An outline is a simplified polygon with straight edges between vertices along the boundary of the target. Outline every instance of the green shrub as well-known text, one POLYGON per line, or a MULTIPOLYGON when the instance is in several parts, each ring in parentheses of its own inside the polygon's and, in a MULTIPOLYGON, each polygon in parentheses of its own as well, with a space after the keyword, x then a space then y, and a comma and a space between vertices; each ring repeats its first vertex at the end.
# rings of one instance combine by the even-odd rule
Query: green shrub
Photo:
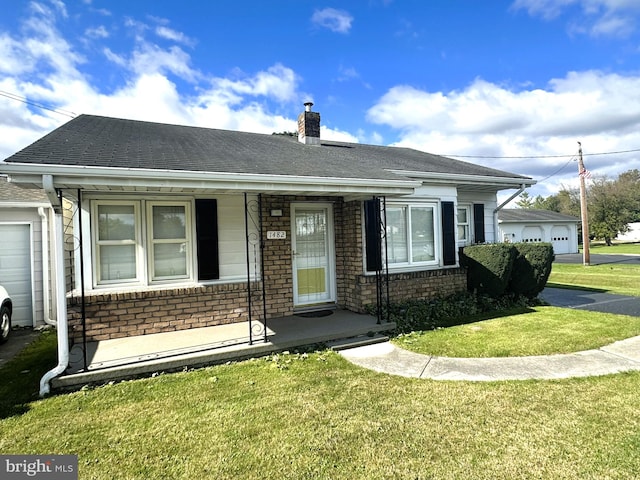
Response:
POLYGON ((464 248, 460 259, 462 266, 467 267, 467 282, 469 291, 488 295, 495 298, 502 296, 507 290, 515 258, 517 253, 512 244, 491 244, 468 246, 464 248))
POLYGON ((505 295, 497 299, 486 295, 479 295, 467 292, 462 292, 443 298, 431 300, 414 300, 397 303, 390 303, 389 308, 389 320, 396 323, 396 332, 399 334, 436 329, 474 321, 474 316, 485 313, 502 311, 530 305, 529 301, 524 297, 513 295, 505 295))
POLYGON ((553 248, 550 243, 517 243, 513 245, 517 252, 513 265, 513 269, 508 287, 508 291, 531 298, 535 298, 544 288, 550 275, 554 258, 553 248))

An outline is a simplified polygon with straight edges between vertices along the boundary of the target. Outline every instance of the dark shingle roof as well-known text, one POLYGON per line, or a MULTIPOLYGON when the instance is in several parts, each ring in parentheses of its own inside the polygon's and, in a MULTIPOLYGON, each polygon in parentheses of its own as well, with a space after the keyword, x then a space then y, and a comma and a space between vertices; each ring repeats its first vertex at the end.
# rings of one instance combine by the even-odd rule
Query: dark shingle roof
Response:
POLYGON ((445 174, 455 174, 531 180, 527 177, 410 149, 328 141, 322 141, 320 146, 304 145, 292 137, 163 124, 88 115, 80 115, 9 158, 5 162, 50 165, 110 167, 231 173, 379 179, 399 179, 389 169, 445 174))
POLYGON ((6 176, 0 175, 0 207, 2 203, 35 203, 48 203, 48 198, 45 192, 40 189, 25 189, 8 182, 6 176))
POLYGON ((498 211, 498 218, 500 222, 507 223, 515 223, 524 222, 531 223, 535 222, 539 223, 550 222, 580 222, 579 218, 573 216, 567 215, 552 211, 533 209, 503 209, 498 211))

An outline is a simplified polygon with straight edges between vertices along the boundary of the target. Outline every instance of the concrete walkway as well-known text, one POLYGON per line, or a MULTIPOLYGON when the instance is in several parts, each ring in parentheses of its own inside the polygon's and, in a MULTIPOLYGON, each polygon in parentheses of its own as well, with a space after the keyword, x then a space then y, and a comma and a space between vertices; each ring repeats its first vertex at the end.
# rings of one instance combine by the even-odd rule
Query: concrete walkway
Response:
POLYGON ((574 353, 540 356, 493 358, 456 358, 431 356, 414 353, 400 348, 388 342, 348 349, 340 352, 347 360, 359 366, 383 373, 415 378, 439 380, 494 381, 504 380, 558 379, 604 375, 632 371, 640 371, 640 336, 616 342, 602 348, 574 353))

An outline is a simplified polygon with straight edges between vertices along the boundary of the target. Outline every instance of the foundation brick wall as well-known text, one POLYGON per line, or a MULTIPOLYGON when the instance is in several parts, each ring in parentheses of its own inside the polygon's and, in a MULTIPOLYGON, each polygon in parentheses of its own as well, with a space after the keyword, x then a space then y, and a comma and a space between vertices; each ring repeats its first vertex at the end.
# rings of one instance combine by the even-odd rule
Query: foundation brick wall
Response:
MULTIPOLYGON (((85 295, 87 341, 94 341, 131 336, 182 330, 244 321, 248 320, 247 309, 247 282, 241 283, 201 286, 149 291, 91 294, 85 295)), ((82 341, 82 317, 80 299, 76 298, 67 301, 70 336, 76 342, 82 341)), ((252 282, 252 289, 261 292, 261 284, 252 282)))
MULTIPOLYGON (((394 274, 389 274, 389 301, 394 302, 401 302, 407 300, 414 300, 423 299, 428 300, 445 297, 467 289, 466 269, 460 268, 449 268, 451 269, 423 271, 394 274)), ((376 305, 376 276, 369 276, 359 275, 357 279, 358 283, 354 297, 360 302, 351 309, 355 311, 365 311, 367 305, 376 305)))

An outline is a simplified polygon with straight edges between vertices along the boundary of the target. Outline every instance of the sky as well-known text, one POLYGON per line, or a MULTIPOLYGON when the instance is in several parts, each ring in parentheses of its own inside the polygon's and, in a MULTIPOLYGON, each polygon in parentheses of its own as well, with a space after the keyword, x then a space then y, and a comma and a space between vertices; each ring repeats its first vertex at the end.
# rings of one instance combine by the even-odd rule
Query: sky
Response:
POLYGON ((259 133, 296 131, 296 118, 309 100, 322 119, 322 139, 408 147, 532 177, 539 182, 527 192, 533 197, 553 195, 563 188, 578 187, 578 141, 582 145, 585 166, 593 175, 612 178, 629 169, 640 169, 640 0, 234 0, 198 1, 116 0, 0 0, 0 160, 9 156, 81 113, 259 133))

